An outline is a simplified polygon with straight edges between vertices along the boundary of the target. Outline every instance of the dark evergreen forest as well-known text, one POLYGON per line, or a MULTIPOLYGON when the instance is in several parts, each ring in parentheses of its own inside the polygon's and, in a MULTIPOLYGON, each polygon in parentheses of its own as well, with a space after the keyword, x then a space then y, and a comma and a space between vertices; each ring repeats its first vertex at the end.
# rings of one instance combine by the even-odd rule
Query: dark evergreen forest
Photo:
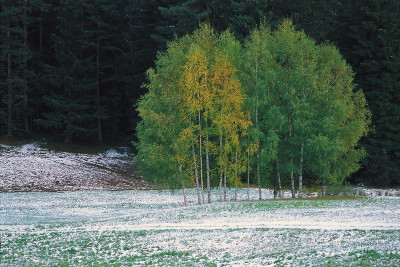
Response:
POLYGON ((165 50, 168 41, 194 31, 202 21, 208 23, 218 31, 229 29, 238 40, 244 40, 253 28, 264 22, 275 28, 284 18, 290 18, 298 30, 302 30, 319 43, 329 42, 338 47, 355 72, 355 81, 366 96, 372 115, 371 133, 361 141, 369 155, 362 161, 362 169, 351 178, 352 182, 383 186, 400 185, 400 179, 400 38, 400 2, 396 0, 355 0, 351 1, 301 0, 286 1, 280 0, 222 0, 218 1, 152 0, 0 0, 0 135, 14 138, 49 137, 65 142, 86 142, 97 143, 134 138, 138 117, 135 105, 145 91, 142 85, 146 79, 146 70, 153 65, 159 50, 165 50))

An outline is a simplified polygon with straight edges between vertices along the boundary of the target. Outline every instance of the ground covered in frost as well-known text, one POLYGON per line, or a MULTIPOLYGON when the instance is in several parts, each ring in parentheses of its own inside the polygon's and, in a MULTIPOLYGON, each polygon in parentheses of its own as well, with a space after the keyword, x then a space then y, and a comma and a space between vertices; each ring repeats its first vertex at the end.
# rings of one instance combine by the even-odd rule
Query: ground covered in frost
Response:
POLYGON ((131 156, 126 148, 111 149, 102 153, 94 154, 71 153, 46 149, 41 144, 36 143, 19 146, 14 146, 0 145, 0 192, 24 192, 47 191, 99 190, 116 190, 139 189, 154 189, 151 185, 134 176, 135 171, 131 163, 131 156))
MULTIPOLYGON (((246 201, 246 189, 240 189, 238 202, 217 202, 218 191, 213 190, 213 204, 195 205, 196 195, 194 190, 188 190, 189 206, 183 207, 181 191, 98 191, 7 193, 0 193, 0 266, 54 265, 129 265, 238 266, 322 266, 400 266, 400 198, 396 196, 379 196, 376 192, 374 197, 278 200, 256 201, 246 201)), ((257 199, 258 190, 250 190, 251 199, 257 199)), ((272 192, 264 191, 264 197, 272 192)), ((393 190, 394 195, 398 195, 399 191, 393 190)), ((228 194, 233 197, 233 189, 228 194)))

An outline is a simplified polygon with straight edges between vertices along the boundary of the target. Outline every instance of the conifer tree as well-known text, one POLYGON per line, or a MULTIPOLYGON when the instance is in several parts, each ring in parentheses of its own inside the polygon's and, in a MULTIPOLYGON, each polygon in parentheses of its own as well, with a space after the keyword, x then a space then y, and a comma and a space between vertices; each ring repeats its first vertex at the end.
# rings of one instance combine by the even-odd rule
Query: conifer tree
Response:
POLYGON ((55 60, 54 65, 46 65, 45 67, 47 86, 51 89, 48 95, 43 96, 43 100, 49 110, 43 114, 42 118, 36 120, 36 123, 45 128, 58 130, 65 138, 66 143, 71 142, 72 138, 76 137, 80 138, 85 137, 94 136, 97 131, 96 122, 96 82, 96 80, 91 77, 95 77, 96 69, 95 59, 87 54, 90 43, 90 33, 82 24, 84 20, 81 3, 76 1, 62 1, 57 8, 56 12, 58 25, 58 32, 52 35, 51 40, 54 46, 55 60), (74 35, 77 38, 69 38, 74 35))
POLYGON ((344 22, 340 30, 343 37, 337 40, 339 47, 355 71, 355 80, 359 87, 365 94, 372 113, 371 133, 363 141, 367 151, 368 155, 363 161, 363 168, 356 178, 357 182, 383 185, 400 184, 400 176, 397 170, 400 163, 400 157, 398 152, 400 147, 399 130, 399 109, 400 75, 398 70, 400 66, 400 2, 395 0, 371 0, 363 1, 359 0, 349 2, 343 5, 341 12, 344 22))
POLYGON ((37 5, 37 1, 24 1, 26 0, 12 1, 2 0, 0 3, 1 32, 0 30, 1 50, 0 59, 1 63, 2 77, 0 86, 0 90, 2 97, 0 124, 2 129, 7 129, 6 136, 14 136, 16 132, 23 132, 27 133, 30 131, 29 118, 29 110, 28 105, 31 81, 34 76, 32 69, 28 64, 32 56, 32 51, 28 43, 28 28, 31 21, 28 13, 37 5))

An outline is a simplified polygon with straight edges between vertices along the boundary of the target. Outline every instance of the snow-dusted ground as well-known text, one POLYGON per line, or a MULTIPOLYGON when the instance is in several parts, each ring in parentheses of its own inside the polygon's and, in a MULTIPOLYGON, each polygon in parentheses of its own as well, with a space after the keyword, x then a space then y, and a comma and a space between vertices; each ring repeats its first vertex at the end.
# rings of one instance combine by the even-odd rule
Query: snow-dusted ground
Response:
MULTIPOLYGON (((246 189, 239 189, 238 202, 230 201, 223 203, 218 202, 218 191, 213 189, 213 204, 197 206, 196 190, 188 189, 189 207, 184 207, 181 191, 132 190, 122 191, 109 191, 125 189, 152 189, 150 185, 133 176, 134 170, 130 162, 130 156, 122 150, 111 150, 95 155, 50 151, 34 144, 17 147, 0 145, 0 220, 0 266, 22 266, 43 265, 48 266, 71 265, 80 266, 121 264, 125 266, 137 265, 156 266, 176 265, 259 266, 318 266, 322 265, 359 266, 400 266, 400 190, 356 188, 344 193, 350 195, 366 196, 362 198, 341 200, 302 199, 270 201, 274 197, 271 190, 262 189, 263 198, 268 201, 258 202, 258 190, 250 189, 250 201, 246 201, 246 189)), ((229 199, 233 198, 234 189, 228 191, 229 199)), ((284 192, 284 198, 290 198, 290 192, 284 192)))
MULTIPOLYGON (((52 193, 35 192, 31 193, 0 193, 0 265, 91 265, 120 263, 124 265, 191 265, 266 266, 270 265, 299 266, 339 265, 344 266, 400 266, 400 196, 381 196, 373 190, 367 191, 375 197, 341 200, 308 200, 246 201, 221 203, 217 201, 218 191, 213 190, 213 204, 197 206, 195 190, 189 189, 188 194, 190 207, 183 207, 181 191, 83 191, 52 193)), ((240 189, 239 200, 247 199, 246 189, 240 189)), ((257 199, 257 190, 251 189, 251 199, 257 199)), ((264 198, 272 193, 264 190, 264 198)), ((234 197, 231 189, 228 196, 234 197)), ((395 189, 392 194, 399 195, 395 189)))
POLYGON ((101 189, 112 190, 135 189, 150 189, 154 187, 133 176, 134 170, 130 162, 130 157, 125 153, 114 150, 110 150, 100 154, 83 154, 53 151, 42 148, 36 144, 29 144, 22 146, 8 146, 0 144, 0 192, 23 192, 46 191, 100 190, 101 189))

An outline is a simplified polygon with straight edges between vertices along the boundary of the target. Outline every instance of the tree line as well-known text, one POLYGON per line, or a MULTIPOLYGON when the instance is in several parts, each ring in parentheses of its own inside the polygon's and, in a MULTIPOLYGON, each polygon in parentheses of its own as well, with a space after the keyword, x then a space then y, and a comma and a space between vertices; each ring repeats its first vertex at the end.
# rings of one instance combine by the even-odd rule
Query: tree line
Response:
POLYGON ((283 19, 290 18, 297 29, 301 29, 319 44, 328 41, 336 46, 353 69, 355 85, 364 92, 372 115, 370 133, 360 141, 368 154, 362 161, 362 169, 352 176, 351 181, 384 186, 400 184, 400 176, 397 170, 400 162, 400 145, 398 117, 400 77, 398 72, 400 60, 400 4, 397 0, 313 1, 254 0, 250 1, 225 0, 221 1, 155 0, 117 0, 113 1, 97 0, 0 0, 0 135, 17 137, 50 136, 67 142, 95 140, 108 142, 123 137, 132 137, 140 119, 134 106, 147 89, 141 86, 146 80, 146 70, 154 65, 157 51, 166 50, 168 41, 194 31, 201 22, 209 23, 217 32, 222 32, 229 28, 232 35, 243 43, 253 29, 265 21, 275 30, 283 19))
POLYGON ((103 0, 92 1, 0 0, 1 29, 0 33, 1 47, 1 85, 0 134, 10 136, 30 136, 36 134, 52 135, 66 142, 95 139, 101 142, 132 134, 137 118, 133 103, 144 92, 141 87, 146 69, 151 65, 156 48, 155 42, 150 39, 152 10, 146 2, 119 0, 110 2, 103 0))
POLYGON ((207 203, 211 203, 211 186, 218 185, 220 200, 227 201, 227 186, 238 188, 247 175, 247 188, 250 182, 258 185, 260 201, 262 199, 261 186, 278 184, 278 192, 281 197, 282 181, 291 188, 292 197, 301 196, 303 181, 322 185, 322 196, 326 196, 326 184, 341 184, 345 178, 360 168, 359 162, 365 155, 365 151, 357 145, 359 139, 367 134, 370 121, 370 115, 363 92, 355 89, 352 70, 334 46, 327 44, 318 45, 302 31, 296 31, 291 21, 285 19, 274 32, 263 25, 253 31, 242 45, 229 31, 218 34, 207 24, 202 26, 191 35, 187 35, 169 43, 166 51, 158 55, 155 68, 148 71, 148 91, 139 102, 138 109, 141 120, 139 124, 136 162, 142 175, 148 180, 162 187, 182 187, 186 204, 185 188, 194 184, 197 190, 198 204, 205 203, 205 186, 207 197, 207 203))

